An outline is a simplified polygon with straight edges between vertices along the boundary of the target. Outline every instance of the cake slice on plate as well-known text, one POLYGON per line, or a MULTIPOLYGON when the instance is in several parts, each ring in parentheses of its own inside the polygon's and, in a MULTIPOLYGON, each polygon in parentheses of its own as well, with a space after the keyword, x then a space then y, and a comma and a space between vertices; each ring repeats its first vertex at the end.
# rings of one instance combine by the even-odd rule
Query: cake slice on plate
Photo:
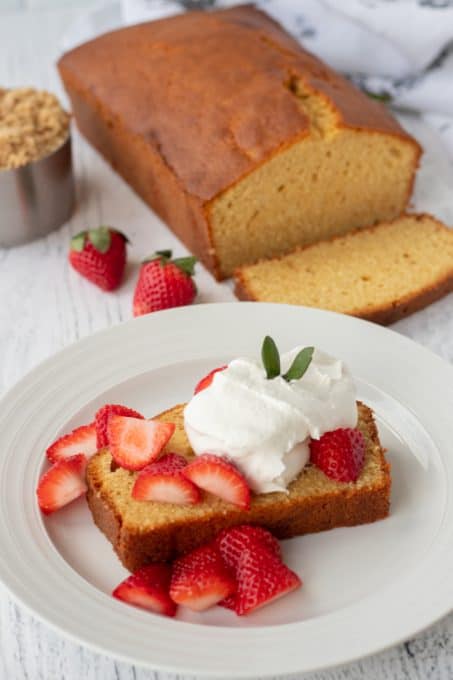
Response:
POLYGON ((190 462, 198 460, 207 451, 234 467, 251 488, 250 502, 241 507, 203 490, 187 504, 142 500, 132 497, 137 477, 146 473, 129 470, 117 464, 108 447, 102 449, 91 458, 87 466, 88 502, 95 522, 111 542, 124 566, 133 571, 150 562, 168 561, 210 541, 224 528, 246 523, 264 526, 280 539, 337 527, 357 525, 385 518, 389 514, 391 478, 371 409, 355 400, 352 379, 342 363, 312 348, 305 348, 281 357, 284 374, 275 363, 275 356, 265 359, 265 370, 255 361, 235 360, 201 382, 189 405, 178 405, 158 416, 155 420, 175 425, 174 432, 162 452, 177 454, 190 462), (350 461, 354 471, 344 474, 342 452, 327 463, 320 458, 331 455, 328 446, 320 453, 320 446, 324 442, 334 448, 349 432, 362 444, 359 459, 350 461), (223 445, 228 448, 228 454, 221 450, 223 445), (249 420, 255 414, 255 423, 249 420))

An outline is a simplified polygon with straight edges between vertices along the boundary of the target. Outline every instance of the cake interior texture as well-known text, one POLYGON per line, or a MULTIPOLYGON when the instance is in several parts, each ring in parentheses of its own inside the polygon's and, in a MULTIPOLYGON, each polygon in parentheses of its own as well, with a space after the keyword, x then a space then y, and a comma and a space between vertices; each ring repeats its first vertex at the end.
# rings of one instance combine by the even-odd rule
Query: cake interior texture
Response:
POLYGON ((229 277, 237 266, 287 252, 296 246, 310 243, 397 216, 404 211, 411 189, 413 167, 416 162, 414 147, 403 139, 360 130, 352 130, 339 126, 336 114, 322 98, 313 93, 304 95, 294 94, 310 122, 308 135, 275 155, 271 159, 213 201, 208 207, 213 245, 220 261, 223 274, 229 277))
POLYGON ((286 255, 240 268, 236 273, 236 292, 241 299, 302 305, 341 312, 388 324, 430 303, 453 289, 453 230, 428 215, 413 215, 407 214, 397 219, 303 248, 286 255))
MULTIPOLYGON (((130 494, 137 474, 116 466, 108 450, 101 450, 90 460, 87 473, 89 505, 96 523, 112 543, 123 564, 132 571, 151 561, 169 560, 213 539, 221 529, 242 523, 250 523, 265 526, 281 538, 328 529, 338 526, 350 526, 385 518, 389 510, 390 480, 389 467, 384 457, 371 411, 362 404, 358 404, 358 426, 366 438, 366 452, 364 468, 355 483, 340 483, 330 479, 319 469, 310 465, 290 484, 287 494, 281 492, 253 495, 250 511, 244 511, 205 492, 201 504, 186 506, 134 500, 130 494)), ((183 425, 183 405, 179 405, 158 417, 176 424, 176 431, 165 449, 184 455, 188 460, 194 456, 187 439, 183 425)))

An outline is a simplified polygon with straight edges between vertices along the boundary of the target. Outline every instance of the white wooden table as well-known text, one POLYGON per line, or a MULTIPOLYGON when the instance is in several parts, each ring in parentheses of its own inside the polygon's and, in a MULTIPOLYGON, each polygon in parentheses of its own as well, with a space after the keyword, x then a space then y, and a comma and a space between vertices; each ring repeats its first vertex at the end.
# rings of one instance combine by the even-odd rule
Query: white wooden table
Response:
MULTIPOLYGON (((173 247, 182 254, 182 247, 120 179, 116 177, 96 154, 76 136, 75 154, 78 188, 78 209, 70 223, 47 238, 29 245, 0 253, 0 392, 4 391, 41 360, 83 336, 131 317, 131 300, 139 259, 156 248, 173 247), (125 230, 132 241, 126 284, 115 294, 102 293, 69 270, 66 257, 70 235, 104 222, 125 230)), ((23 607, 15 604, 0 586, 0 680, 162 680, 176 677, 137 668, 94 653, 67 640, 33 617, 23 607)), ((67 9, 0 15, 0 85, 11 86, 29 84, 60 91, 54 65, 61 33, 81 10, 67 9)), ((375 680, 404 680, 411 679, 450 680, 453 676, 453 614, 414 639, 376 656, 340 669, 311 675, 310 680, 354 680, 365 677, 375 680)), ((395 325, 395 329, 416 339, 451 361, 453 357, 453 295, 429 309, 395 325)), ((200 271, 196 277, 200 291, 199 302, 234 299, 230 289, 214 283, 206 272, 200 271)))

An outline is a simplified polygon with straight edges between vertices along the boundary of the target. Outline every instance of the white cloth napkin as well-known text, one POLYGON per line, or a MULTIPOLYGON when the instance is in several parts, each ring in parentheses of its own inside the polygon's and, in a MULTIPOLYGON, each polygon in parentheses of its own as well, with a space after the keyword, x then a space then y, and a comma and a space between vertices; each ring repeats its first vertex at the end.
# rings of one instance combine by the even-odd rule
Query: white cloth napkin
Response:
MULTIPOLYGON (((256 0, 256 4, 272 15, 309 49, 335 68, 348 75, 363 89, 389 102, 395 108, 420 112, 440 133, 453 161, 453 0, 303 0, 256 0)), ((122 18, 128 24, 170 15, 192 7, 222 7, 239 4, 234 0, 121 0, 122 18)))

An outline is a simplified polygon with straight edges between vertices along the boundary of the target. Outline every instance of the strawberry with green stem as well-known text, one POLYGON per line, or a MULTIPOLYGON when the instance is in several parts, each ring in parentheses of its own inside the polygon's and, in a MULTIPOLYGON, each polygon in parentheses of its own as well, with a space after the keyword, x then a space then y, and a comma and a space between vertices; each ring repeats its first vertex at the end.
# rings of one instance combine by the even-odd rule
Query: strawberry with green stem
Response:
POLYGON ((172 250, 157 251, 152 257, 145 260, 142 264, 134 294, 133 303, 133 309, 134 317, 156 311, 191 304, 196 296, 197 290, 193 279, 194 269, 196 258, 191 256, 172 259, 172 250))
POLYGON ((69 262, 78 273, 105 291, 111 291, 119 287, 123 278, 127 256, 126 251, 127 237, 119 231, 107 226, 102 226, 96 229, 81 232, 72 238, 69 255, 69 262))

